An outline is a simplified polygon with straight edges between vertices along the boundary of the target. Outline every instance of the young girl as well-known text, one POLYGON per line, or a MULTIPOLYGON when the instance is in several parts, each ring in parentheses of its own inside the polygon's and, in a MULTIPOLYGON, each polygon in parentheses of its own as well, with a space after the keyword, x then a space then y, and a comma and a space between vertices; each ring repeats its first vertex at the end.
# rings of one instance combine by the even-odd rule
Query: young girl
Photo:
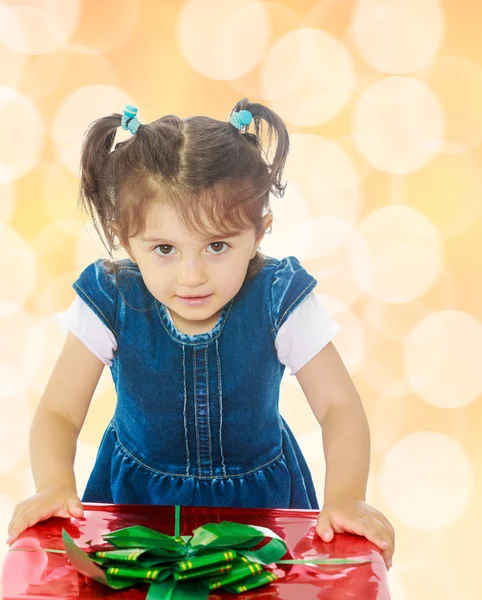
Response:
POLYGON ((323 506, 315 530, 326 542, 342 531, 363 535, 383 549, 386 563, 390 567, 395 533, 384 515, 364 503, 369 464, 369 432, 362 404, 348 374, 331 341, 339 327, 313 296, 316 281, 293 256, 279 260, 261 255, 259 245, 272 220, 268 194, 283 195, 281 177, 289 146, 288 132, 282 120, 265 105, 239 101, 227 122, 200 116, 184 119, 169 114, 149 124, 140 124, 133 107, 94 122, 87 133, 81 156, 81 197, 110 253, 122 246, 130 258, 122 260, 99 260, 87 267, 74 284, 76 299, 60 320, 68 330, 66 342, 37 409, 31 429, 30 446, 36 494, 17 505, 9 529, 9 544, 26 528, 52 516, 81 518, 84 509, 77 495, 73 468, 77 439, 104 366, 109 364, 117 394, 116 411, 104 434, 82 501, 86 502, 319 509, 311 474, 294 436, 278 410, 280 383, 286 365, 296 376, 321 427, 327 468, 323 506), (262 120, 268 124, 268 152, 274 136, 277 142, 271 163, 264 148, 262 120), (130 138, 113 146, 118 126, 132 132, 130 138))

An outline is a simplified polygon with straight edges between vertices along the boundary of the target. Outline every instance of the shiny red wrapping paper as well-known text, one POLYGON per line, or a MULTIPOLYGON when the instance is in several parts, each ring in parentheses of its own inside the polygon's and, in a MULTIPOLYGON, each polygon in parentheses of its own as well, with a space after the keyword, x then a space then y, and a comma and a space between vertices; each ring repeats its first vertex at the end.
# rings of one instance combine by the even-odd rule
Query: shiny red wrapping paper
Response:
MULTIPOLYGON (((326 543, 316 534, 315 528, 318 511, 282 509, 258 509, 191 507, 181 507, 180 535, 190 535, 195 528, 210 522, 230 521, 267 527, 280 536, 289 548, 285 559, 308 559, 315 556, 326 558, 370 558, 371 562, 359 565, 322 566, 318 565, 272 565, 275 572, 283 576, 278 581, 254 590, 238 594, 217 591, 210 594, 210 600, 234 599, 293 600, 329 599, 338 600, 390 600, 386 569, 379 549, 364 538, 348 534, 336 535, 332 542, 326 543)), ((75 598, 88 599, 105 598, 121 600, 144 600, 148 587, 142 584, 126 590, 116 591, 95 582, 78 573, 69 563, 65 555, 42 552, 13 551, 7 554, 2 569, 2 596, 3 600, 24 599, 75 598)), ((64 550, 61 532, 64 527, 78 546, 89 551, 88 541, 93 545, 105 544, 101 535, 138 523, 174 537, 175 517, 175 506, 113 505, 84 503, 84 518, 67 520, 56 518, 40 523, 24 532, 11 547, 24 546, 64 550)))

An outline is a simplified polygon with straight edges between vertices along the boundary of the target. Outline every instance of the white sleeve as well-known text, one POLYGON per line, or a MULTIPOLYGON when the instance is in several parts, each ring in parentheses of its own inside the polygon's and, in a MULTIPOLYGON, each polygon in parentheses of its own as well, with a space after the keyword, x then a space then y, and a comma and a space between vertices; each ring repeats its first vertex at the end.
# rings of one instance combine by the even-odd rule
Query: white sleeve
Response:
POLYGON ((70 331, 98 358, 106 365, 110 366, 115 352, 117 349, 117 343, 114 335, 84 301, 77 295, 66 312, 56 313, 54 318, 59 327, 66 333, 70 331))
POLYGON ((280 362, 289 367, 293 376, 331 341, 341 328, 331 315, 323 306, 315 294, 311 292, 307 297, 292 313, 278 331, 275 340, 275 345, 280 362))

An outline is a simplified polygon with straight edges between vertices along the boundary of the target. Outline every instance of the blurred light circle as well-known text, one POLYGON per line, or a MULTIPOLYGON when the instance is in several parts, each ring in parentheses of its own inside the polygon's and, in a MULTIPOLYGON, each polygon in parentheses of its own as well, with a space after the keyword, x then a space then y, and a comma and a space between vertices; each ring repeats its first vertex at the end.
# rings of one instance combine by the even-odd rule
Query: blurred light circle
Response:
POLYGON ((479 217, 482 210, 482 166, 477 157, 467 151, 466 153, 438 155, 422 169, 406 175, 400 184, 396 199, 402 204, 413 207, 421 212, 432 221, 443 236, 452 236, 465 232, 479 217))
POLYGON ((0 262, 0 314, 2 314, 2 305, 5 303, 12 303, 22 305, 34 290, 36 285, 37 269, 37 260, 30 245, 17 233, 13 229, 5 228, 0 234, 0 255, 2 259, 0 262))
POLYGON ((90 48, 76 44, 68 44, 49 54, 39 56, 27 63, 22 81, 21 90, 33 100, 38 103, 46 97, 51 96, 46 106, 49 118, 56 108, 69 94, 85 85, 101 84, 106 85, 117 85, 118 77, 113 64, 105 57, 97 54, 90 48))
POLYGON ((338 312, 342 312, 349 309, 360 297, 364 292, 358 281, 353 267, 352 252, 353 239, 358 235, 354 230, 347 235, 340 245, 333 249, 330 253, 323 256, 321 262, 321 267, 316 269, 313 273, 318 282, 317 290, 321 293, 332 298, 335 302, 331 310, 338 312))
MULTIPOLYGON (((11 498, 4 493, 0 493, 0 529, 6 532, 15 507, 13 502, 11 498)), ((8 546, 4 545, 5 547, 4 549, 5 555, 8 551, 8 546)), ((0 560, 2 564, 4 564, 3 559, 5 557, 0 555, 0 560)))
POLYGON ((68 54, 62 48, 56 51, 43 55, 36 56, 34 60, 29 60, 25 68, 21 84, 21 91, 27 95, 31 100, 37 104, 50 94, 56 91, 65 80, 68 62, 68 54))
POLYGON ((13 471, 19 462, 24 456, 28 456, 28 442, 31 417, 31 413, 26 396, 23 389, 10 390, 4 385, 12 380, 8 373, 9 369, 6 364, 0 361, 0 377, 2 377, 2 386, 0 386, 0 408, 2 415, 2 419, 0 419, 0 434, 3 446, 7 450, 0 453, 0 475, 7 475, 13 471))
POLYGON ((46 284, 38 289, 35 301, 35 308, 40 314, 47 315, 53 315, 57 312, 67 309, 70 304, 73 300, 75 295, 72 285, 79 275, 76 271, 74 272, 68 272, 53 278, 46 284))
POLYGON ((395 304, 383 302, 369 296, 365 296, 363 300, 362 313, 365 320, 374 331, 383 336, 393 341, 404 343, 410 330, 423 318, 429 313, 429 308, 420 301, 416 300, 406 303, 399 303, 395 304))
POLYGON ((18 364, 11 360, 0 360, 0 376, 2 383, 0 387, 0 399, 3 399, 7 397, 25 392, 28 386, 28 383, 25 378, 18 364))
POLYGON ((394 366, 388 363, 388 361, 376 358, 367 358, 362 361, 357 370, 360 375, 369 386, 381 393, 390 396, 401 396, 409 394, 411 391, 410 387, 401 374, 397 373, 394 366))
POLYGON ((371 66, 385 73, 400 74, 418 71, 430 64, 439 49, 443 38, 444 28, 444 13, 437 4, 425 4, 414 5, 398 3, 397 7, 392 4, 384 5, 379 4, 369 7, 357 6, 352 23, 352 34, 361 54, 371 66))
POLYGON ((430 221, 416 210, 407 207, 393 205, 376 210, 368 215, 361 223, 358 231, 359 236, 353 238, 352 252, 353 268, 359 284, 370 295, 385 302, 400 303, 409 302, 422 295, 434 284, 443 267, 443 259, 442 246, 437 232, 430 221))
POLYGON ((315 293, 317 297, 321 300, 323 304, 332 315, 335 316, 348 310, 348 306, 341 300, 336 297, 329 294, 324 293, 324 286, 319 283, 318 281, 318 285, 315 289, 315 293), (323 291, 317 291, 318 289, 323 291))
POLYGON ((357 0, 357 9, 363 11, 367 11, 375 8, 389 6, 395 8, 408 10, 410 13, 418 15, 423 20, 433 14, 433 9, 441 6, 440 0, 357 0))
POLYGON ((366 136, 349 133, 349 134, 336 138, 333 140, 341 149, 349 162, 355 170, 357 178, 360 182, 365 181, 370 174, 372 174, 375 169, 374 165, 367 161, 367 159, 359 152, 359 147, 362 141, 356 139, 360 137, 370 137, 366 136))
POLYGON ((392 76, 377 81, 362 92, 354 109, 352 130, 362 155, 379 170, 394 174, 404 174, 419 169, 430 161, 441 149, 444 136, 444 111, 440 101, 427 85, 416 79, 398 76, 392 76))
POLYGON ((331 217, 316 217, 303 222, 293 229, 287 240, 287 247, 291 249, 292 253, 301 260, 316 259, 326 256, 339 249, 351 235, 352 229, 350 224, 342 220, 331 217))
POLYGON ((21 4, 16 6, 0 6, 0 39, 6 46, 19 53, 36 55, 50 53, 64 44, 69 38, 76 27, 80 9, 78 0, 22 0, 21 4))
MULTIPOLYGON (((458 576, 457 569, 448 568, 443 562, 438 560, 438 553, 443 544, 443 540, 439 546, 433 549, 433 553, 427 554, 421 559, 408 563, 400 564, 400 570, 404 575, 404 582, 409 595, 406 600, 417 598, 423 599, 434 598, 438 600, 456 600, 469 599, 472 595, 467 587, 471 583, 464 577, 458 576)), ((400 600, 395 596, 391 595, 392 600, 400 600)), ((471 586, 470 591, 475 590, 471 586)), ((391 586, 389 591, 392 592, 391 586)))
POLYGON ((72 224, 75 220, 79 221, 78 228, 79 230, 81 225, 80 221, 82 214, 79 209, 77 201, 79 190, 79 179, 64 167, 55 163, 44 163, 41 165, 42 175, 42 192, 50 218, 61 228, 65 228, 68 233, 72 233, 72 224))
POLYGON ((270 49, 261 70, 262 95, 269 103, 271 108, 283 116, 283 119, 293 124, 303 126, 315 126, 329 121, 347 105, 356 86, 354 70, 349 52, 337 38, 321 30, 303 28, 292 31, 276 40, 270 49))
POLYGON ((13 212, 15 205, 15 193, 14 186, 8 182, 4 184, 0 184, 0 234, 8 223, 11 216, 13 212))
POLYGON ((482 68, 477 62, 462 56, 445 55, 436 57, 428 69, 419 75, 439 98, 445 114, 446 128, 443 145, 439 151, 447 153, 457 153, 474 147, 482 141, 482 68))
POLYGON ((55 262, 58 262, 60 257, 68 247, 70 243, 75 242, 76 237, 81 229, 83 224, 79 221, 73 220, 52 220, 46 227, 42 228, 32 241, 32 247, 37 257, 42 258, 45 263, 45 258, 52 257, 55 262))
POLYGON ((34 325, 28 332, 28 341, 25 351, 25 362, 32 370, 32 377, 29 388, 36 396, 40 397, 43 393, 61 350, 66 337, 60 328, 56 323, 54 314, 49 314, 48 317, 38 319, 34 325))
POLYGON ((29 99, 10 88, 0 86, 0 109, 2 116, 2 135, 0 143, 0 184, 14 181, 27 173, 36 163, 43 144, 44 124, 37 110, 29 99))
MULTIPOLYGON (((269 21, 269 34, 267 44, 272 40, 277 38, 299 27, 303 20, 300 14, 296 11, 296 7, 292 7, 280 2, 268 0, 263 0, 262 6, 267 18, 269 21)), ((258 61, 256 67, 245 74, 237 78, 228 80, 229 85, 234 89, 241 94, 241 98, 245 97, 252 98, 259 98, 261 95, 260 87, 259 68, 262 63, 258 61)))
POLYGON ((230 80, 243 76, 256 67, 265 52, 270 33, 270 21, 266 10, 262 2, 251 0, 232 0, 228 3, 224 0, 186 0, 179 13, 178 34, 180 49, 191 67, 206 77, 218 80, 230 80), (249 33, 249 43, 246 43, 247 30, 249 33))
MULTIPOLYGON (((6 46, 0 43, 0 85, 12 88, 17 88, 22 80, 26 66, 26 60, 25 56, 12 50, 6 46)), ((0 19, 1 17, 1 7, 0 9, 0 19)))
POLYGON ((367 9, 379 6, 385 6, 387 5, 395 7, 405 7, 411 11, 422 11, 431 9, 434 6, 440 6, 440 0, 357 0, 359 9, 367 9))
POLYGON ((14 347, 26 345, 24 341, 29 331, 35 324, 35 320, 33 316, 21 306, 17 304, 17 310, 8 312, 7 314, 0 313, 0 353, 11 352, 14 347))
MULTIPOLYGON (((90 48, 93 52, 98 54, 107 53, 118 48, 128 40, 138 24, 142 5, 141 0, 102 0, 101 2, 89 3, 84 3, 84 9, 80 25, 75 33, 74 39, 76 43, 90 48)), ((149 7, 147 15, 153 11, 153 7, 149 7)), ((163 11, 165 3, 162 3, 163 11)))
POLYGON ((390 509, 405 525, 423 530, 432 530, 453 524, 465 511, 470 503, 474 485, 473 468, 468 457, 459 442, 448 436, 433 431, 424 431, 407 435, 391 448, 387 453, 378 478, 379 486, 390 509))
POLYGON ((370 424, 371 440, 371 447, 373 452, 385 453, 396 440, 404 428, 406 422, 407 410, 407 400, 405 396, 399 394, 398 396, 381 394, 375 400, 375 402, 368 414, 368 419, 370 424))
POLYGON ((0 306, 0 362, 4 365, 8 365, 8 372, 0 387, 0 398, 25 390, 35 375, 36 369, 35 364, 25 360, 29 353, 30 332, 36 325, 36 319, 32 314, 19 305, 14 306, 12 302, 8 311, 2 311, 0 306))
POLYGON ((361 206, 361 179, 354 164, 343 150, 337 143, 313 134, 292 134, 290 138, 290 151, 288 155, 284 175, 287 181, 294 182, 303 194, 314 215, 336 217, 352 223, 358 218, 361 206))
POLYGON ((445 310, 432 313, 415 325, 406 338, 404 349, 404 357, 406 377, 415 392, 427 402, 441 408, 458 408, 474 402, 482 393, 482 381, 480 363, 482 352, 482 323, 469 314, 454 310, 445 310))

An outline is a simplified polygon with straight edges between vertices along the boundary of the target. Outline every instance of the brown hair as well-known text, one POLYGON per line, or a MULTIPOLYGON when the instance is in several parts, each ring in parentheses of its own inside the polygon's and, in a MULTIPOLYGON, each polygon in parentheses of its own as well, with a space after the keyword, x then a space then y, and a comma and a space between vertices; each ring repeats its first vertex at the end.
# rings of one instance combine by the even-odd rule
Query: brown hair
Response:
MULTIPOLYGON (((263 105, 244 98, 235 105, 233 112, 249 110, 254 118, 243 134, 227 121, 222 121, 204 116, 190 117, 184 120, 174 115, 168 115, 141 126, 129 140, 118 143, 112 152, 116 132, 121 123, 121 114, 115 114, 95 120, 87 130, 82 149, 81 163, 80 202, 89 214, 99 235, 112 258, 112 251, 120 247, 115 241, 128 248, 128 238, 143 232, 146 211, 153 202, 162 200, 173 207, 187 230, 192 234, 206 237, 233 234, 255 225, 259 233, 265 212, 270 212, 269 191, 281 198, 287 185, 281 185, 281 178, 289 147, 289 136, 285 125, 277 114, 263 105), (263 151, 263 141, 266 137, 262 125, 263 120, 268 124, 267 149, 263 151), (268 162, 274 134, 276 138, 274 157, 268 162), (254 133, 247 130, 254 126, 254 133)), ((250 262, 247 278, 254 276, 262 266, 265 257, 259 252, 250 262)))

